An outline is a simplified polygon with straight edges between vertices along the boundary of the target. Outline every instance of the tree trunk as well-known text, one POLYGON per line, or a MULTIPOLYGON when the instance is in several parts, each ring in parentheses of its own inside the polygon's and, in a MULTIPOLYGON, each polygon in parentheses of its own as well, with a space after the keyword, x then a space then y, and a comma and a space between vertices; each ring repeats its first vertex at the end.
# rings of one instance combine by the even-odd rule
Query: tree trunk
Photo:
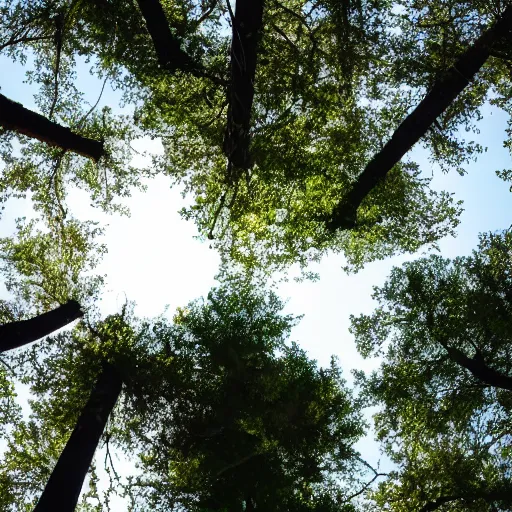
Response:
POLYGON ((0 94, 0 125, 8 130, 12 130, 45 143, 51 146, 55 146, 81 155, 92 159, 97 162, 100 157, 104 155, 104 147, 103 142, 81 136, 73 132, 69 129, 49 120, 43 116, 24 107, 20 104, 10 100, 4 96, 0 94))
POLYGON ((460 366, 466 369, 476 378, 482 382, 495 387, 512 391, 512 377, 501 373, 493 369, 486 364, 481 354, 477 354, 475 357, 471 358, 467 356, 457 348, 451 347, 444 343, 441 343, 448 353, 450 359, 460 366))
POLYGON ((91 394, 65 447, 33 512, 71 512, 75 510, 84 480, 108 418, 117 400, 122 388, 122 380, 115 368, 110 363, 104 363, 102 371, 91 394))
POLYGON ((482 34, 479 39, 462 54, 454 65, 434 85, 430 91, 411 114, 407 116, 381 151, 374 156, 357 180, 349 192, 334 209, 331 217, 327 224, 327 228, 333 231, 337 229, 352 229, 356 224, 356 212, 361 203, 376 185, 385 178, 387 174, 426 132, 432 124, 446 109, 470 82, 486 61, 490 54, 493 44, 502 37, 510 38, 510 31, 512 27, 512 6, 509 6, 497 22, 482 34))
POLYGON ((249 496, 245 498, 245 512, 254 512, 255 509, 254 504, 251 497, 249 496))
POLYGON ((231 49, 231 89, 229 95, 229 104, 227 125, 224 142, 224 151, 230 162, 234 167, 246 169, 250 166, 249 149, 250 140, 249 136, 250 122, 254 93, 254 83, 257 59, 257 48, 263 24, 263 0, 237 0, 235 15, 232 21, 233 31, 231 49))
POLYGON ((33 318, 26 320, 12 322, 0 326, 0 352, 4 352, 19 347, 37 340, 65 326, 71 322, 83 316, 79 303, 73 300, 69 300, 66 304, 62 305, 51 311, 39 315, 33 318))
POLYGON ((192 71, 196 66, 188 54, 181 49, 180 42, 173 34, 168 23, 165 13, 159 1, 160 0, 137 0, 138 5, 146 23, 146 26, 152 39, 159 62, 162 67, 170 71, 175 71, 179 69, 186 71, 192 71))

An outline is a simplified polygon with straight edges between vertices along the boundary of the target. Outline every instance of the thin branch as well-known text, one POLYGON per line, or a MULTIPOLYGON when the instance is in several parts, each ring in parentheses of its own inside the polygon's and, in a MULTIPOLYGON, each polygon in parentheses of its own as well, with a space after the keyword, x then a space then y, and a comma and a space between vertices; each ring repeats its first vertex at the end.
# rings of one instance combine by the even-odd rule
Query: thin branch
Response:
POLYGON ((115 478, 119 483, 120 479, 119 475, 117 472, 113 463, 112 457, 109 446, 110 436, 111 435, 107 433, 105 442, 106 452, 104 463, 105 469, 109 474, 110 472, 108 468, 107 461, 109 462, 111 468, 115 478))
POLYGON ((341 504, 344 504, 349 502, 356 497, 360 496, 362 494, 372 485, 375 480, 381 476, 388 476, 388 473, 375 473, 374 477, 368 482, 358 491, 354 493, 347 498, 342 501, 341 504))
POLYGON ((78 122, 76 126, 80 130, 83 126, 83 124, 86 120, 92 113, 97 107, 101 99, 104 92, 105 87, 109 78, 109 77, 108 73, 103 82, 102 87, 100 91, 100 93, 96 101, 91 107, 78 122))
POLYGON ((212 13, 217 6, 218 2, 218 0, 213 0, 210 5, 207 9, 198 19, 193 22, 195 29, 197 29, 212 13))
POLYGON ((258 452, 252 452, 252 453, 242 458, 235 462, 228 465, 219 471, 218 471, 216 475, 217 479, 219 477, 227 471, 228 471, 237 467, 243 464, 252 458, 261 454, 258 452))
POLYGON ((49 35, 44 36, 27 36, 16 38, 11 37, 8 41, 0 45, 0 51, 2 51, 7 47, 22 43, 34 42, 39 41, 52 39, 53 36, 49 35))
POLYGON ((58 98, 59 78, 61 55, 63 38, 64 24, 64 13, 59 13, 55 18, 55 28, 56 60, 54 74, 54 87, 53 98, 49 113, 49 119, 51 120, 54 114, 54 110, 56 106, 58 98))
POLYGON ((296 53, 299 53, 299 49, 297 47, 289 38, 284 31, 274 24, 271 24, 271 27, 289 44, 296 53))
POLYGON ((222 209, 224 206, 226 198, 227 191, 223 191, 220 201, 220 202, 214 214, 212 224, 208 233, 207 237, 210 241, 214 239, 213 231, 214 232, 218 218, 222 209))

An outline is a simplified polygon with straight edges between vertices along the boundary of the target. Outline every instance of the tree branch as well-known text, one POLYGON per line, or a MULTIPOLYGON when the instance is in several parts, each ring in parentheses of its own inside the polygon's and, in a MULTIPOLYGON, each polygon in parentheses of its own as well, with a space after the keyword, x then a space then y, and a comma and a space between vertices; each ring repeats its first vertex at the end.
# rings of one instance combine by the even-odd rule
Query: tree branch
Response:
POLYGON ((503 37, 510 38, 510 33, 512 22, 512 6, 509 6, 498 21, 481 35, 459 58, 455 64, 437 81, 429 92, 412 113, 407 116, 380 152, 376 154, 368 164, 346 196, 338 203, 327 222, 327 228, 332 231, 339 229, 353 229, 356 224, 357 210, 368 194, 386 177, 388 173, 412 147, 427 131, 432 124, 448 107, 470 82, 489 57, 494 43, 503 37))
POLYGON ((103 142, 84 137, 57 123, 53 122, 41 115, 28 109, 0 94, 0 126, 46 143, 51 146, 58 147, 64 150, 73 152, 97 161, 105 154, 103 142))
POLYGON ((5 324, 0 326, 0 352, 2 352, 23 346, 50 334, 58 329, 83 316, 79 303, 73 300, 69 300, 66 304, 62 305, 51 311, 39 315, 28 320, 17 321, 5 324))
POLYGON ((212 75, 199 63, 194 61, 181 47, 179 39, 174 36, 168 23, 165 13, 159 0, 137 0, 141 12, 154 45, 158 60, 162 68, 172 72, 179 70, 191 73, 194 76, 207 78, 218 85, 226 85, 226 82, 220 78, 212 75))

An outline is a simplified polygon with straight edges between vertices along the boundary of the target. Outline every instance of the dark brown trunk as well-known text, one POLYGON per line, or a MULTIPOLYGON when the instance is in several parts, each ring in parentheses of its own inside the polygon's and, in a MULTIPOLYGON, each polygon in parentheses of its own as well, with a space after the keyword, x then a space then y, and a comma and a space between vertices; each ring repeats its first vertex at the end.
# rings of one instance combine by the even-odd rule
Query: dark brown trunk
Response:
POLYGON ((254 504, 251 497, 249 495, 245 500, 245 512, 254 512, 255 509, 254 504))
POLYGON ((237 0, 234 20, 232 20, 233 30, 231 50, 231 89, 229 93, 229 104, 227 124, 224 142, 224 151, 230 162, 234 167, 246 169, 250 167, 249 148, 250 140, 249 136, 250 122, 254 93, 254 83, 257 59, 257 48, 261 33, 263 21, 263 0, 237 0))
POLYGON ((49 120, 43 116, 37 113, 27 109, 20 104, 12 101, 0 94, 0 126, 46 143, 51 146, 59 147, 64 150, 70 151, 92 159, 97 162, 104 154, 104 147, 103 142, 81 136, 73 132, 69 129, 49 120))
POLYGON ((460 495, 444 496, 438 498, 425 504, 418 512, 432 512, 440 508, 447 503, 459 500, 464 500, 463 503, 466 504, 481 500, 489 504, 497 502, 501 502, 502 509, 506 509, 508 510, 512 501, 512 490, 509 482, 506 482, 505 484, 490 490, 474 490, 468 489, 466 493, 461 493, 460 495))
POLYGON ((474 377, 483 382, 492 386, 512 391, 512 377, 503 374, 489 367, 485 362, 482 356, 479 354, 472 358, 468 357, 461 351, 446 344, 442 344, 447 351, 450 358, 457 364, 468 370, 474 377))
POLYGON ((327 225, 329 230, 344 229, 350 229, 356 226, 356 213, 363 200, 379 182, 385 178, 387 174, 426 132, 432 124, 446 109, 469 83, 489 57, 492 46, 497 40, 503 37, 509 37, 512 26, 512 5, 504 11, 500 19, 489 29, 483 33, 480 37, 457 61, 434 86, 412 113, 407 116, 381 151, 374 156, 357 180, 350 191, 335 208, 327 225))
POLYGON ((108 418, 117 400, 122 388, 122 380, 115 368, 108 363, 104 363, 102 371, 91 394, 65 447, 33 512, 71 512, 75 510, 83 483, 108 418))
POLYGON ((19 347, 37 340, 65 326, 71 322, 83 316, 79 303, 73 300, 69 300, 68 302, 51 311, 39 315, 33 318, 26 320, 12 322, 0 326, 0 352, 4 352, 19 347))
POLYGON ((146 26, 152 39, 159 62, 162 67, 170 71, 175 71, 179 69, 186 71, 192 71, 196 66, 188 54, 181 49, 180 42, 173 34, 168 23, 165 13, 159 1, 160 0, 137 0, 138 5, 146 23, 146 26))
POLYGON ((431 512, 441 507, 447 503, 461 499, 461 496, 445 496, 437 498, 436 500, 427 503, 421 508, 419 512, 431 512))

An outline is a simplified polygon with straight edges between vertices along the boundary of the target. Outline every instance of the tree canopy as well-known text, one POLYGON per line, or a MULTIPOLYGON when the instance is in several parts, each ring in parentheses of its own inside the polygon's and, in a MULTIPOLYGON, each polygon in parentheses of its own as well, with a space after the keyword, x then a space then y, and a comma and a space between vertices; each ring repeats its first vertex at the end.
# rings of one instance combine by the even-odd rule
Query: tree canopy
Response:
MULTIPOLYGON (((57 149, 26 140, 25 158, 10 158, 14 169, 39 169, 32 179, 14 187, 24 191, 47 179, 52 186, 41 199, 44 203, 63 203, 67 179, 89 189, 104 208, 139 182, 142 173, 126 165, 132 139, 144 135, 162 138, 166 152, 151 172, 165 172, 195 197, 195 203, 182 214, 196 222, 203 236, 211 239, 226 259, 253 268, 284 269, 296 261, 304 265, 330 251, 343 252, 351 269, 398 252, 412 252, 454 232, 461 207, 449 194, 432 190, 415 161, 399 161, 419 138, 439 164, 459 167, 482 148, 459 137, 459 127, 475 131, 480 107, 489 97, 506 110, 508 73, 507 62, 509 10, 480 3, 437 2, 429 9, 419 2, 298 2, 294 0, 259 2, 220 3, 139 1, 136 8, 124 0, 89 2, 15 3, 5 8, 4 52, 23 61, 30 50, 35 68, 29 79, 42 86, 37 105, 51 121, 81 128, 75 134, 104 144, 103 153, 86 152, 92 162, 70 155, 80 149, 52 140, 57 149), (74 73, 84 58, 93 63, 92 73, 121 90, 134 115, 125 117, 85 107, 74 73), (415 106, 410 122, 398 127, 415 106)), ((3 127, 36 137, 6 121, 3 127)))
MULTIPOLYGON (((63 440, 72 428, 103 360, 115 366, 124 383, 122 396, 109 421, 104 439, 108 445, 138 458, 137 470, 124 489, 136 510, 173 508, 179 504, 189 510, 243 510, 251 507, 275 510, 353 510, 352 498, 366 483, 368 471, 353 445, 365 432, 360 403, 352 394, 341 377, 341 370, 334 358, 329 368, 320 368, 295 344, 286 340, 295 318, 280 313, 283 305, 275 295, 263 293, 237 283, 237 288, 225 286, 212 290, 206 299, 195 301, 177 312, 172 323, 162 318, 149 321, 135 318, 129 309, 91 325, 79 324, 74 330, 53 336, 13 358, 19 378, 30 385, 36 400, 29 422, 19 422, 15 430, 18 441, 10 446, 3 467, 5 494, 13 500, 5 510, 21 508, 32 501, 49 477, 45 472, 34 474, 29 485, 16 478, 26 462, 26 451, 19 446, 29 446, 31 428, 45 439, 63 440)), ((40 466, 55 453, 55 443, 39 448, 30 463, 40 466)))
POLYGON ((377 432, 387 451, 397 465, 396 480, 385 483, 375 499, 380 503, 388 503, 392 510, 435 510, 446 504, 442 510, 510 510, 510 478, 510 433, 512 381, 510 375, 510 328, 512 310, 510 303, 510 272, 512 235, 508 232, 481 235, 479 248, 471 256, 457 258, 452 261, 436 256, 411 262, 394 270, 384 286, 374 291, 379 306, 373 314, 353 318, 353 329, 359 349, 363 356, 382 353, 384 360, 380 370, 367 379, 360 375, 369 399, 383 408, 376 415, 377 432))
MULTIPOLYGON (((106 510, 114 493, 124 496, 131 510, 352 512, 359 511, 512 511, 510 432, 512 379, 510 353, 512 232, 482 233, 478 250, 450 261, 438 254, 396 267, 385 285, 375 289, 376 312, 351 319, 360 355, 381 357, 381 367, 371 375, 355 370, 355 388, 348 386, 336 357, 323 368, 289 337, 299 318, 283 313, 284 305, 265 280, 297 263, 306 276, 309 264, 329 253, 342 253, 347 272, 388 256, 436 247, 443 237, 455 234, 463 207, 454 194, 432 188, 431 178, 411 150, 418 145, 437 168, 464 173, 466 164, 485 150, 473 140, 485 105, 511 112, 512 3, 499 0, 227 0, 14 0, 0 2, 0 56, 23 67, 34 98, 24 104, 0 93, 0 202, 28 197, 34 210, 31 220, 17 219, 12 235, 0 239, 0 272, 10 298, 0 301, 0 434, 7 443, 0 462, 0 509, 5 510, 74 510, 85 479, 88 486, 77 506, 83 512, 106 510), (128 300, 119 312, 105 316, 98 306, 106 278, 97 269, 107 249, 101 224, 75 216, 69 197, 74 190, 85 191, 92 205, 110 213, 129 213, 123 200, 157 174, 164 174, 191 199, 181 216, 196 223, 201 239, 220 252, 222 265, 218 286, 169 317, 139 318, 128 300), (392 469, 384 474, 361 457, 355 445, 369 430, 363 414, 376 405, 375 430, 392 469), (163 155, 151 155, 151 164, 135 165, 133 141, 161 140, 163 155), (125 454, 137 464, 127 481, 118 476, 110 450, 125 454), (109 488, 99 491, 97 448, 104 450, 109 488), (18 386, 27 385, 32 397, 27 413, 15 399, 18 386), (92 99, 83 72, 89 72, 101 92, 92 99), (115 90, 121 101, 119 108, 102 99, 106 90, 115 90)), ((510 182, 511 169, 496 169, 499 176, 510 182)))

